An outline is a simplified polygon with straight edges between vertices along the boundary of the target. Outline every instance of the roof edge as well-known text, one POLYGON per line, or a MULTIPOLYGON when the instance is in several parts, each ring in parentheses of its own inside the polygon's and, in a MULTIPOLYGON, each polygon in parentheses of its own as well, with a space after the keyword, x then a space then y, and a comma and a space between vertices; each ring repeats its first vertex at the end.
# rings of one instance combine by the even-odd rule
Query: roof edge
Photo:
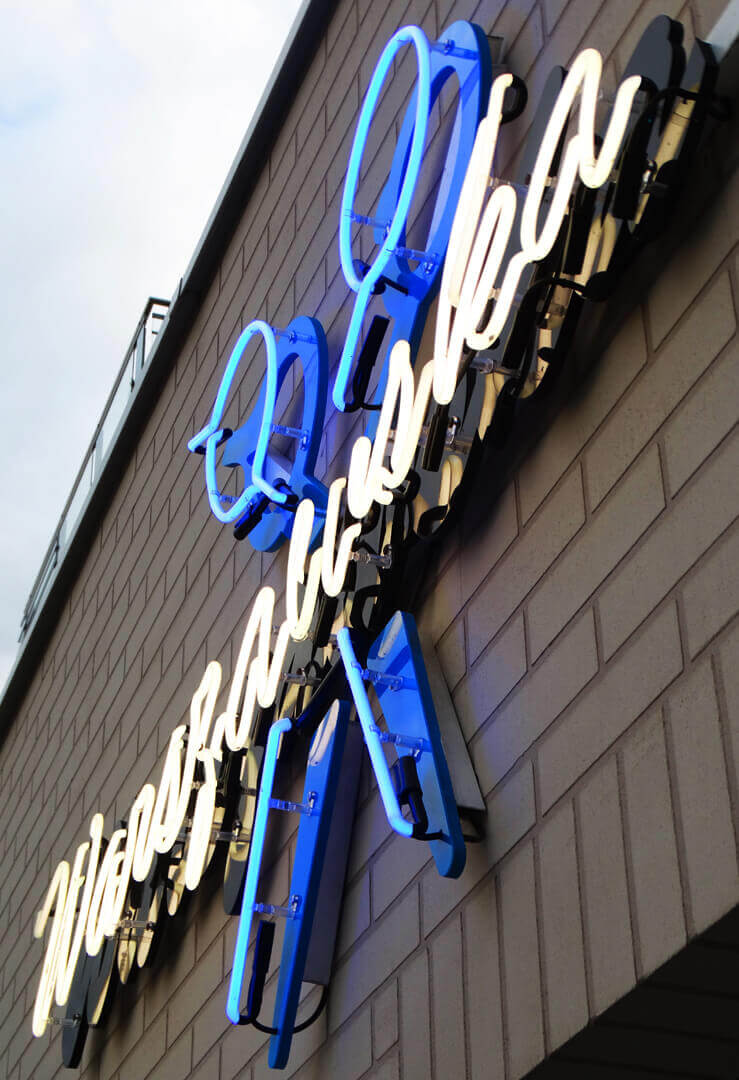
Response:
POLYGON ((147 360, 141 384, 108 455, 108 459, 82 513, 74 535, 56 569, 54 579, 40 609, 21 646, 0 697, 0 739, 1 743, 59 620, 75 574, 87 554, 98 525, 116 490, 120 469, 156 403, 158 394, 200 309, 220 265, 222 255, 246 207, 297 91, 307 72, 339 0, 303 0, 213 208, 186 269, 173 294, 169 311, 147 360))

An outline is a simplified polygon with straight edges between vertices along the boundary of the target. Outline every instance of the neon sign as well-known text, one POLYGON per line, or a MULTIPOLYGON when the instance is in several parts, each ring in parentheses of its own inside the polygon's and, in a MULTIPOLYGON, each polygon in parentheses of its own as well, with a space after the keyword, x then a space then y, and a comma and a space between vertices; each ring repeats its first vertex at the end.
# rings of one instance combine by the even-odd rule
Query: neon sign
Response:
MULTIPOLYGON (((384 304, 394 323, 388 352, 396 341, 409 341, 415 352, 438 279, 475 134, 484 111, 491 78, 490 46, 481 28, 463 21, 451 24, 436 42, 430 43, 423 31, 413 25, 399 30, 388 42, 375 68, 358 119, 343 190, 339 223, 339 250, 344 278, 356 297, 332 392, 335 407, 343 412, 359 403, 347 399, 349 380, 370 298, 383 285, 384 304), (387 182, 380 196, 375 219, 354 211, 362 159, 374 113, 389 70, 401 47, 412 44, 417 60, 418 77, 412 101, 406 111, 387 182), (441 91, 454 75, 460 87, 457 110, 428 235, 422 250, 405 247, 405 235, 413 198, 417 188, 426 146, 429 117, 441 91), (380 250, 370 267, 352 259, 351 225, 370 226, 380 250)), ((374 399, 381 403, 385 382, 382 371, 374 399)), ((370 412, 366 431, 374 433, 373 417, 370 412)))
POLYGON ((158 786, 143 785, 125 824, 103 846, 103 816, 96 814, 71 863, 58 864, 33 930, 37 938, 49 931, 33 1016, 34 1035, 45 1032, 53 1003, 65 1009, 64 1064, 78 1064, 88 1024, 99 1023, 110 984, 151 960, 161 918, 176 911, 184 890, 195 890, 220 841, 230 843, 227 910, 241 913, 226 1012, 234 1023, 257 1023, 272 933, 260 927, 248 1008, 240 1006, 254 914, 283 916, 286 924, 270 1061, 278 1067, 287 1060, 312 938, 341 779, 351 775, 345 746, 361 729, 389 822, 405 838, 430 844, 440 874, 456 877, 464 866, 465 844, 413 617, 414 578, 409 561, 443 533, 485 443, 508 436, 515 405, 559 371, 585 298, 603 299, 636 250, 663 225, 712 97, 717 69, 709 47, 697 42, 688 64, 685 88, 678 85, 684 61, 673 21, 661 16, 649 26, 628 67, 605 126, 595 122, 602 62, 595 50, 584 49, 567 73, 555 70, 524 153, 526 194, 492 176, 500 128, 521 113, 521 84, 506 72, 492 82, 487 42, 479 28, 455 22, 432 44, 417 27, 404 27, 387 44, 371 81, 350 156, 339 227, 342 268, 356 299, 332 394, 339 409, 367 407, 368 367, 379 357, 381 336, 370 327, 357 357, 363 320, 380 288, 393 325, 365 432, 351 447, 349 469, 325 487, 313 475, 327 396, 328 359, 323 331, 317 320, 299 316, 280 334, 259 319, 247 325, 229 359, 209 422, 187 445, 204 453, 208 499, 215 515, 264 551, 288 541, 284 618, 277 620, 275 590, 262 587, 248 614, 224 709, 215 714, 223 674, 211 660, 191 703, 189 724, 174 728, 158 786), (384 80, 394 57, 407 44, 415 50, 419 74, 375 221, 354 212, 362 153, 384 80), (458 77, 460 97, 424 252, 402 247, 425 152, 429 109, 452 72, 458 77), (257 896, 267 820, 274 810, 300 814, 291 899, 285 910, 266 911, 257 896), (252 415, 233 433, 223 426, 228 397, 247 345, 258 334, 266 348, 266 381, 252 415), (295 732, 312 738, 302 803, 288 803, 273 794, 283 749, 295 732), (297 358, 304 370, 304 407, 299 429, 275 423, 280 386, 297 358), (358 269, 351 256, 351 222, 374 227, 380 251, 371 267, 358 269), (224 463, 241 466, 245 486, 232 503, 217 488, 217 448, 225 445, 224 463), (285 670, 290 643, 328 655, 319 676, 285 670), (438 292, 433 356, 416 365, 423 325, 434 294, 438 292), (270 448, 270 439, 282 433, 298 443, 292 460, 270 448), (279 692, 298 684, 312 693, 289 709, 279 692), (382 717, 374 714, 367 687, 373 685, 382 717), (360 726, 349 723, 350 702, 356 707, 360 726), (264 716, 281 711, 264 735, 264 716), (370 338, 376 355, 362 359, 370 338))
MULTIPOLYGON (((325 410, 328 364, 325 334, 319 321, 299 316, 283 332, 260 320, 254 320, 242 331, 235 345, 219 387, 209 423, 188 442, 189 451, 204 454, 207 493, 212 512, 220 522, 234 524, 239 539, 248 534, 255 549, 272 551, 290 535, 293 511, 301 498, 310 497, 322 518, 325 513, 326 490, 313 474, 317 457, 325 410), (257 402, 246 422, 234 432, 221 426, 232 384, 246 348, 255 335, 261 335, 265 346, 267 361, 266 379, 257 402), (295 429, 274 422, 278 396, 287 375, 297 359, 301 361, 303 372, 304 402, 301 426, 295 429), (246 482, 238 498, 219 492, 216 471, 216 450, 222 443, 226 443, 225 466, 241 466, 246 482), (297 449, 292 462, 268 448, 272 434, 279 434, 296 439, 297 449)), ((319 521, 314 532, 321 531, 319 521)))

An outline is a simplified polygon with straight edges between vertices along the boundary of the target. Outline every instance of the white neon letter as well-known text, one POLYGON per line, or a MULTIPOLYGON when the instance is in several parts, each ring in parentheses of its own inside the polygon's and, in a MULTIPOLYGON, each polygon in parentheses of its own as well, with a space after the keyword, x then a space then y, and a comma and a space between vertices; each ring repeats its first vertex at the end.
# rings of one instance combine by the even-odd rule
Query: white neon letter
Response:
MULTIPOLYGON (((505 92, 513 80, 513 75, 505 74, 498 77, 492 85, 487 115, 479 125, 452 226, 446 261, 444 265, 435 328, 433 395, 438 404, 448 404, 452 399, 457 381, 463 341, 467 333, 475 330, 476 324, 472 324, 469 317, 470 290, 468 285, 466 303, 462 308, 462 290, 465 279, 469 277, 468 265, 478 229, 484 199, 489 186, 502 116, 505 92), (452 307, 459 309, 452 324, 452 307)), ((486 221, 488 244, 493 236, 501 236, 492 257, 498 257, 498 265, 504 254, 510 230, 505 228, 505 210, 511 196, 497 196, 490 216, 486 221), (498 232, 498 220, 502 216, 503 221, 498 232)), ((507 187, 513 197, 513 209, 515 213, 515 193, 507 187)))
POLYGON ((322 581, 325 592, 330 596, 337 596, 343 587, 353 543, 361 533, 361 526, 358 522, 344 530, 340 540, 338 552, 334 560, 334 551, 342 492, 347 485, 346 477, 338 477, 330 486, 322 546, 322 581))
POLYGON ((320 549, 316 550, 310 558, 307 584, 306 582, 305 565, 312 534, 315 509, 311 499, 303 499, 297 507, 289 546, 285 598, 287 622, 291 638, 295 641, 304 640, 308 634, 315 613, 321 576, 322 555, 320 549), (301 608, 298 603, 298 585, 306 584, 301 608))

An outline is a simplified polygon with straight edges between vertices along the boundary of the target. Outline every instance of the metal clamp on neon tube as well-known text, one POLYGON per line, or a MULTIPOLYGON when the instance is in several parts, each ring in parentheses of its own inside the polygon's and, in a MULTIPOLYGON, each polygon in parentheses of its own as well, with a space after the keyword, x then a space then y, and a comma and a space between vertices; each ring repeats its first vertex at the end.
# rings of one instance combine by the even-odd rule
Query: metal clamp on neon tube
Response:
POLYGON ((369 648, 366 667, 359 662, 349 628, 342 628, 337 635, 338 645, 387 817, 392 828, 402 836, 428 841, 441 876, 458 877, 464 868, 466 851, 451 779, 443 748, 415 621, 409 613, 397 612, 369 648), (365 683, 372 681, 389 730, 381 730, 374 719, 365 683), (399 760, 391 768, 385 755, 384 744, 394 744, 399 760), (403 815, 401 802, 409 807, 413 821, 403 815))
MULTIPOLYGON (((394 320, 392 336, 386 348, 386 356, 397 339, 409 340, 413 354, 419 343, 422 326, 446 252, 454 214, 477 127, 485 109, 492 73, 488 42, 480 28, 461 20, 447 28, 434 44, 418 26, 404 26, 388 42, 375 68, 362 106, 349 159, 340 212, 339 245, 341 264, 347 284, 357 294, 333 389, 333 403, 344 412, 354 404, 348 400, 365 315, 372 296, 382 291, 385 308, 394 320), (400 48, 411 43, 416 53, 418 78, 398 139, 388 180, 381 194, 377 213, 373 218, 354 210, 362 161, 373 117, 389 70, 400 48), (457 76, 460 94, 447 154, 441 173, 432 220, 423 249, 406 247, 406 226, 422 168, 430 113, 443 87, 453 74, 457 76), (380 250, 369 266, 352 257, 351 238, 353 224, 372 228, 380 250)), ((381 371, 375 401, 381 401, 387 372, 381 371)), ((370 414, 367 431, 372 436, 377 418, 370 414)))
POLYGON ((315 543, 322 528, 328 496, 326 488, 313 476, 323 427, 328 383, 328 359, 325 335, 319 321, 300 315, 282 331, 260 320, 250 322, 237 340, 218 389, 209 423, 188 441, 188 450, 205 455, 206 486, 212 512, 223 524, 232 524, 238 539, 248 534, 256 550, 271 551, 279 547, 291 534, 295 508, 301 498, 311 498, 316 509, 311 545, 315 543), (266 377, 256 403, 246 421, 232 432, 222 422, 233 383, 246 348, 255 335, 261 335, 266 349, 266 377), (300 427, 275 423, 275 415, 279 394, 288 372, 297 359, 301 361, 303 372, 303 413, 300 427), (245 485, 238 498, 224 495, 219 490, 216 474, 216 449, 224 443, 223 465, 242 468, 245 485), (273 433, 295 439, 296 448, 293 462, 269 447, 273 433))

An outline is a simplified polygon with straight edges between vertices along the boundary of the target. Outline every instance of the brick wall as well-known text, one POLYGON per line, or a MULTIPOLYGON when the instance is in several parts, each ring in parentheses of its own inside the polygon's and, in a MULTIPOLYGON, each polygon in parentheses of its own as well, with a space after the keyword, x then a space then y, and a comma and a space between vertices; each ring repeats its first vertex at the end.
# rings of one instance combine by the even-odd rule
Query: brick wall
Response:
MULTIPOLYGON (((734 177, 695 222, 662 274, 632 301, 618 331, 501 492, 493 511, 446 546, 420 613, 420 624, 435 643, 488 808, 488 839, 469 850, 467 870, 456 883, 439 879, 424 846, 391 835, 366 768, 363 776, 328 1012, 295 1042, 286 1076, 394 1079, 519 1078, 738 902, 736 849, 739 716, 736 607, 737 507, 737 183, 734 177)), ((258 315, 284 326, 295 314, 314 314, 323 322, 334 362, 351 311, 337 251, 338 201, 357 111, 380 47, 398 26, 414 20, 433 38, 452 17, 472 19, 506 39, 508 60, 529 85, 534 102, 550 68, 592 44, 607 56, 606 83, 613 87, 637 38, 658 10, 680 17, 689 35, 709 32, 724 0, 650 3, 582 0, 378 3, 342 0, 225 254, 218 275, 120 482, 0 755, 0 911, 0 1080, 61 1076, 59 1033, 33 1040, 29 1024, 43 953, 30 928, 55 866, 79 843, 96 808, 117 821, 146 779, 156 781, 169 733, 183 717, 208 659, 219 659, 228 681, 245 614, 259 585, 284 581, 285 552, 261 556, 210 517, 198 466, 184 442, 205 421, 228 352, 243 326, 258 315)), ((223 1008, 237 921, 223 915, 218 881, 206 881, 169 928, 158 963, 120 991, 111 1018, 89 1037, 81 1074, 87 1080, 264 1077, 267 1036, 228 1025, 223 1008)), ((393 147, 384 138, 402 114, 411 76, 402 63, 382 108, 364 183, 378 191, 393 147)), ((329 416, 317 473, 336 476, 359 423, 349 415, 329 416)), ((270 899, 285 901, 294 835, 286 835, 264 884, 270 899)), ((242 413, 253 399, 261 377, 258 363, 238 387, 242 413)))

